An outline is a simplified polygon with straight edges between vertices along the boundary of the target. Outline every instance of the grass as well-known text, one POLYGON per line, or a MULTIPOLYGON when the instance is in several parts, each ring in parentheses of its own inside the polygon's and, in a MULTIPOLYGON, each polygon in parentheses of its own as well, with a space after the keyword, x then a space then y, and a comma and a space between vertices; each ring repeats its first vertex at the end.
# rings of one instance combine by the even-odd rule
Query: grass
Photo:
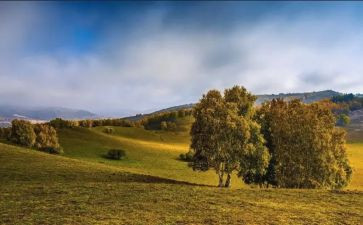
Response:
POLYGON ((59 131, 60 142, 64 150, 64 155, 58 156, 10 145, 6 143, 0 144, 0 224, 363 224, 363 143, 356 139, 348 145, 348 155, 354 170, 352 182, 347 189, 340 191, 318 190, 262 189, 245 186, 237 177, 233 177, 233 189, 216 189, 217 177, 212 170, 205 173, 192 171, 186 163, 178 159, 180 153, 187 153, 190 139, 187 131, 190 125, 190 118, 178 121, 179 132, 153 131, 137 128, 113 127, 114 132, 110 134, 104 133, 105 127, 64 129, 59 131), (108 149, 125 149, 127 157, 121 161, 103 158, 108 149))
MULTIPOLYGON (((106 127, 98 127, 90 129, 83 128, 67 129, 59 130, 60 141, 61 145, 64 149, 64 155, 68 157, 106 164, 116 166, 133 173, 153 175, 175 180, 199 184, 210 185, 217 185, 217 177, 214 171, 202 172, 195 172, 187 166, 187 163, 179 160, 179 154, 188 152, 189 146, 189 136, 187 132, 148 131, 140 128, 117 127, 113 127, 114 131, 113 135, 105 134, 103 131, 106 127), (119 148, 126 151, 126 158, 118 161, 105 159, 103 156, 108 150, 114 148, 119 148)), ((240 179, 239 180, 236 175, 232 181, 233 188, 239 188, 244 186, 240 179)))
POLYGON ((360 142, 356 142, 347 145, 348 149, 347 153, 350 161, 353 168, 353 175, 352 180, 349 186, 347 187, 350 189, 354 189, 363 190, 363 142, 359 143, 360 142))
POLYGON ((358 191, 297 190, 279 189, 254 189, 246 188, 234 190, 188 184, 157 177, 130 173, 117 166, 57 156, 4 144, 0 144, 0 224, 360 224, 363 220, 363 193, 358 191))

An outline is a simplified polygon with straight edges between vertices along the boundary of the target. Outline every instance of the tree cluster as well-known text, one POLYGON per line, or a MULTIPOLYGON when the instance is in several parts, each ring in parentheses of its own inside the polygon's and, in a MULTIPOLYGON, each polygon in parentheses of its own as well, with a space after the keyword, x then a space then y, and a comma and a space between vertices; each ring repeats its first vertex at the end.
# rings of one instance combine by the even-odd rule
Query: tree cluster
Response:
POLYGON ((52 153, 56 153, 58 154, 62 152, 62 150, 59 144, 56 130, 51 126, 47 124, 36 124, 34 125, 29 122, 30 121, 18 120, 17 119, 12 121, 12 125, 9 132, 7 136, 8 140, 16 144, 30 148, 33 147, 40 150, 52 153))
POLYGON ((265 103, 257 109, 253 106, 256 98, 243 87, 236 86, 230 89, 226 89, 223 96, 218 90, 212 90, 205 94, 194 109, 195 121, 192 126, 191 133, 191 148, 194 152, 193 158, 190 164, 194 170, 206 171, 213 168, 219 176, 219 187, 230 185, 231 173, 236 172, 246 184, 258 184, 262 186, 269 186, 289 188, 342 188, 348 184, 352 174, 352 170, 347 159, 345 143, 345 130, 335 127, 336 118, 332 112, 332 104, 326 101, 309 104, 305 104, 300 100, 284 101, 278 98, 265 103), (224 183, 225 174, 227 178, 224 183))
POLYGON ((335 96, 331 98, 332 102, 336 103, 342 106, 346 111, 345 113, 347 113, 350 111, 358 110, 363 108, 363 97, 357 96, 351 93, 352 94, 346 94, 338 96, 335 96))
POLYGON ((264 176, 255 178, 254 182, 264 182, 278 187, 295 188, 341 188, 347 185, 351 178, 352 170, 347 159, 345 143, 345 131, 339 128, 335 127, 335 118, 330 108, 323 104, 319 103, 305 104, 298 100, 288 102, 278 99, 263 104, 256 116, 257 120, 261 125, 262 129, 271 158, 267 172, 264 176))
POLYGON ((182 118, 193 115, 192 114, 192 110, 180 109, 182 110, 168 112, 164 112, 150 115, 146 117, 139 121, 143 126, 145 129, 152 130, 162 130, 175 131, 179 128, 177 128, 177 124, 176 122, 178 118, 182 118))
POLYGON ((115 119, 105 119, 89 120, 91 119, 83 120, 65 120, 60 118, 56 118, 56 119, 50 121, 49 124, 53 127, 57 129, 66 128, 83 127, 88 128, 102 126, 110 126, 131 127, 137 127, 141 126, 139 122, 135 122, 124 119, 119 118, 115 119))

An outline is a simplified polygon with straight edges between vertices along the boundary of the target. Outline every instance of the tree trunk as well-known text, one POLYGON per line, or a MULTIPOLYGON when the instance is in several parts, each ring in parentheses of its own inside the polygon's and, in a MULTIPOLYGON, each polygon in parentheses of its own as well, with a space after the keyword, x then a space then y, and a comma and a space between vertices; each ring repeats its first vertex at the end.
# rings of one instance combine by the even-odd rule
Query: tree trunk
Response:
POLYGON ((223 187, 223 179, 224 173, 222 172, 220 172, 218 173, 219 177, 219 183, 218 187, 223 187))
POLYGON ((228 173, 225 184, 225 187, 228 188, 231 186, 231 175, 232 174, 228 173))

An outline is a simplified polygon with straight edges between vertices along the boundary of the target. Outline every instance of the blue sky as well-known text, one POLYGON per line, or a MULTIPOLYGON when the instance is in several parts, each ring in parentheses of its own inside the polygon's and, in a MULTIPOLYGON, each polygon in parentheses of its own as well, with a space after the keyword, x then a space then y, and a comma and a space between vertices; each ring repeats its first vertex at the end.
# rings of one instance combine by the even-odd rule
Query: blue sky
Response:
POLYGON ((331 89, 343 92, 363 92, 363 65, 361 61, 363 54, 363 3, 357 2, 174 2, 65 2, 0 2, 0 103, 36 106, 59 106, 85 109, 104 115, 127 115, 139 112, 146 112, 174 105, 196 102, 204 92, 213 88, 222 89, 236 84, 244 86, 255 94, 312 91, 331 89))

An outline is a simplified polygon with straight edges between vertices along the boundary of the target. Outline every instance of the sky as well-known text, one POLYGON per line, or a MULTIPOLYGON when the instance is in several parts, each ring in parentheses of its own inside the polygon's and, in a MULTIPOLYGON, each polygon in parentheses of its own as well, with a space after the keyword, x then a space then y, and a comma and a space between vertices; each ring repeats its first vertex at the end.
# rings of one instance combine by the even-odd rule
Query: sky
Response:
POLYGON ((88 110, 101 115, 123 116, 152 111, 172 106, 197 102, 204 93, 211 89, 222 89, 241 84, 254 94, 316 91, 330 89, 346 93, 363 93, 363 2, 173 2, 0 2, 0 103, 27 106, 57 106, 88 110))

